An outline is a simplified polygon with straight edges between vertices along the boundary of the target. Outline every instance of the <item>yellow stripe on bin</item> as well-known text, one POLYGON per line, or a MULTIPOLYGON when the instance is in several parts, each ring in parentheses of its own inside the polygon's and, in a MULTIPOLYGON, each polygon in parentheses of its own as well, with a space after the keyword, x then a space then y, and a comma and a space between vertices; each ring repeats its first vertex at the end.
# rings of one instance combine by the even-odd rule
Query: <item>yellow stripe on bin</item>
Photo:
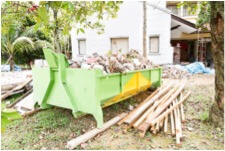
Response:
POLYGON ((113 98, 106 102, 103 106, 104 107, 111 105, 126 99, 137 94, 138 93, 147 89, 151 86, 151 81, 147 79, 139 72, 137 72, 137 73, 133 75, 131 79, 127 82, 123 88, 121 93, 113 98))

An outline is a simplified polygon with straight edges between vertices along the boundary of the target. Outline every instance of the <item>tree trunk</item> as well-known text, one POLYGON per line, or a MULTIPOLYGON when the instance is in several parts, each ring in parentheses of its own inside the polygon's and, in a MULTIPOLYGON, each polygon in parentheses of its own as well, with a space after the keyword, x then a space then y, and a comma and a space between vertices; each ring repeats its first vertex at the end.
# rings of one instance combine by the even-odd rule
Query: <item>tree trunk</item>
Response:
POLYGON ((55 23, 54 36, 54 47, 55 51, 60 53, 61 52, 60 45, 59 34, 58 19, 57 21, 58 17, 57 19, 58 14, 58 10, 53 9, 53 14, 55 23))
POLYGON ((147 27, 147 18, 146 13, 147 15, 147 10, 146 1, 143 1, 143 55, 146 59, 147 57, 147 50, 146 41, 147 27))
POLYGON ((224 17, 224 3, 223 1, 219 2, 213 1, 214 2, 210 2, 211 8, 211 19, 210 23, 211 31, 211 39, 212 45, 211 51, 215 67, 215 101, 211 108, 210 115, 210 120, 215 126, 219 126, 220 127, 224 125, 224 17))
POLYGON ((10 71, 14 71, 15 64, 14 60, 15 59, 11 56, 9 60, 10 67, 10 71))

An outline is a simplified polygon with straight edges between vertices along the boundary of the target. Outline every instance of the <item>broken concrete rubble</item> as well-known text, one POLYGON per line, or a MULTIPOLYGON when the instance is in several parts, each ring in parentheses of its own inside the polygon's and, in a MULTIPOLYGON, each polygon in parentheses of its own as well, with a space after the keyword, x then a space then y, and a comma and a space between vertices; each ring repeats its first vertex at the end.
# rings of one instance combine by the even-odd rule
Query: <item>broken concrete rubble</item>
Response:
POLYGON ((186 71, 182 70, 172 66, 163 66, 163 72, 162 77, 164 78, 179 79, 186 79, 190 77, 192 75, 186 71))
POLYGON ((127 72, 136 70, 149 69, 156 67, 158 67, 160 66, 153 63, 146 58, 145 58, 136 50, 132 50, 125 54, 116 53, 118 54, 113 54, 110 52, 107 54, 100 55, 96 53, 92 54, 92 56, 88 56, 83 58, 77 58, 73 60, 71 60, 70 65, 71 68, 77 68, 94 69, 98 69, 103 70, 104 75, 105 74, 121 72, 127 72))

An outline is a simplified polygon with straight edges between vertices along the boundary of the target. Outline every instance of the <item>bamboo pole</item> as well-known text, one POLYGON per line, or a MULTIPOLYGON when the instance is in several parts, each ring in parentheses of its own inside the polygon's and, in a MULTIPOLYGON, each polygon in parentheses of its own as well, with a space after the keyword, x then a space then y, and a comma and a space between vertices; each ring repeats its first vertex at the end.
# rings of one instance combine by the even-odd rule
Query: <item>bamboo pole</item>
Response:
POLYGON ((161 96, 168 92, 171 87, 172 87, 173 83, 171 83, 171 84, 166 87, 166 88, 161 91, 158 91, 160 92, 156 94, 153 98, 148 101, 147 101, 128 117, 124 122, 129 124, 138 118, 147 108, 151 105, 161 96))
POLYGON ((79 145, 83 143, 84 143, 98 134, 104 131, 108 128, 115 124, 119 121, 124 117, 125 117, 127 113, 124 113, 120 114, 121 115, 115 117, 109 121, 105 123, 104 123, 103 127, 99 129, 100 128, 96 128, 76 138, 71 140, 68 142, 67 143, 66 148, 73 149, 77 147, 79 145))

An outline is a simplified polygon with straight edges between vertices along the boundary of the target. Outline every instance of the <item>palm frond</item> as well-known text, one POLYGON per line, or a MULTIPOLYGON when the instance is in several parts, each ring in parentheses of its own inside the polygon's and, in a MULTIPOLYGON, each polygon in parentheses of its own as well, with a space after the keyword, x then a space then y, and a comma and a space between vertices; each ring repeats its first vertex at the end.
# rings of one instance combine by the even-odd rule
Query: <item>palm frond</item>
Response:
POLYGON ((36 49, 48 48, 53 49, 53 46, 48 42, 44 40, 38 40, 35 42, 34 43, 35 50, 36 49))
POLYGON ((27 51, 28 52, 34 50, 34 43, 31 38, 27 37, 21 37, 17 38, 13 43, 12 46, 14 51, 16 52, 18 51, 23 52, 27 51))
POLYGON ((32 27, 27 27, 23 32, 21 35, 21 36, 28 37, 35 37, 37 33, 34 28, 34 26, 30 26, 32 27))

